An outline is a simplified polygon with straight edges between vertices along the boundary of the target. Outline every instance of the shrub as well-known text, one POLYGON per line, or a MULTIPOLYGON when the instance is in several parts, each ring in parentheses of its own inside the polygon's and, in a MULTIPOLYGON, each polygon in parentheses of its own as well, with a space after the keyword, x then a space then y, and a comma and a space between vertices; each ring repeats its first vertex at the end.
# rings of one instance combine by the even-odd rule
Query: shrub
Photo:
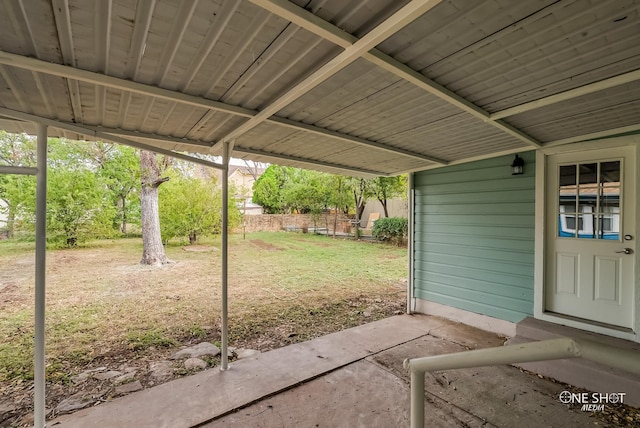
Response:
POLYGON ((408 222, 407 218, 395 217, 389 217, 387 218, 383 218, 376 220, 373 226, 372 233, 373 237, 383 241, 389 241, 395 243, 399 246, 402 244, 407 237, 408 231, 408 222))

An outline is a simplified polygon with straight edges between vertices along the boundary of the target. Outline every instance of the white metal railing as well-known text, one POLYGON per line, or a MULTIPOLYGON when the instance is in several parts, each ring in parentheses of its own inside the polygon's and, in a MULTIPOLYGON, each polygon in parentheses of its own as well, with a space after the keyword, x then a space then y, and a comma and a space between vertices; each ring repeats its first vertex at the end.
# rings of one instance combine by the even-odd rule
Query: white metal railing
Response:
POLYGON ((432 371, 457 369, 562 359, 579 357, 633 373, 640 374, 640 358, 637 352, 616 348, 587 340, 566 338, 561 338, 534 342, 441 355, 409 359, 404 360, 404 368, 410 371, 411 381, 411 392, 410 415, 412 428, 424 428, 425 386, 425 372, 432 371))

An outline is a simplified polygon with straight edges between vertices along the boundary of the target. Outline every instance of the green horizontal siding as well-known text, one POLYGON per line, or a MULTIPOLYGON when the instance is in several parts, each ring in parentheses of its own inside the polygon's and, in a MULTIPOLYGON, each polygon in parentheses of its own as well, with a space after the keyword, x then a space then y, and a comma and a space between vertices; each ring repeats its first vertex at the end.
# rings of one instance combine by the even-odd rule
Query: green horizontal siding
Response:
POLYGON ((533 312, 534 272, 535 182, 534 173, 535 152, 520 154, 525 161, 525 175, 511 176, 509 166, 514 156, 501 157, 423 172, 415 174, 414 257, 415 296, 419 298, 514 322, 519 321, 533 312))
MULTIPOLYGON (((477 184, 482 187, 481 193, 487 192, 488 191, 483 189, 492 189, 499 187, 505 190, 528 190, 528 183, 525 181, 519 181, 517 180, 504 182, 504 179, 497 179, 495 180, 483 180, 477 184)), ((454 193, 464 193, 468 188, 468 183, 463 182, 459 183, 454 183, 435 185, 431 186, 427 189, 422 189, 424 195, 432 195, 454 193)), ((416 179, 416 188, 418 188, 418 183, 416 179)), ((418 198, 423 193, 419 193, 418 198)), ((420 184, 422 187, 424 184, 420 184)))

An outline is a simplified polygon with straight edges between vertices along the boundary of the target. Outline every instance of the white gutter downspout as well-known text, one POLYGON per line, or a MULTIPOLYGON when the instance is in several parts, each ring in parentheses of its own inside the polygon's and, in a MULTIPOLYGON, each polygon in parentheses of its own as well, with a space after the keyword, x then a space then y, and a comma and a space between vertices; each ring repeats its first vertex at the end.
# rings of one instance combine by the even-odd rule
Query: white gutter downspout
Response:
POLYGON ((412 304, 414 300, 414 220, 415 204, 414 191, 414 173, 409 173, 408 176, 408 269, 407 292, 407 307, 406 311, 408 315, 413 313, 412 304))
POLYGON ((34 428, 45 428, 45 307, 46 285, 46 207, 47 185, 47 125, 38 124, 37 131, 37 159, 36 188, 36 232, 35 265, 35 322, 34 345, 34 428))

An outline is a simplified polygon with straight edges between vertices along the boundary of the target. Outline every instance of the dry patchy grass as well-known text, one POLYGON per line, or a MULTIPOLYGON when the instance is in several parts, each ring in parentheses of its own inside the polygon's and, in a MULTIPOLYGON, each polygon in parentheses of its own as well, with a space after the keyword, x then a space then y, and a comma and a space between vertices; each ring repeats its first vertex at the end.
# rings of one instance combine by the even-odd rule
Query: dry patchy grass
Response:
MULTIPOLYGON (((49 251, 47 257, 47 316, 46 339, 48 380, 62 384, 85 367, 112 359, 133 360, 165 353, 179 345, 204 340, 219 341, 220 333, 221 266, 219 241, 214 240, 195 247, 169 246, 166 253, 175 263, 159 268, 138 265, 142 245, 138 238, 113 241, 100 241, 82 249, 49 251)), ((404 310, 404 287, 401 280, 406 276, 406 250, 386 245, 338 240, 319 236, 283 233, 259 233, 246 236, 235 235, 230 238, 229 285, 230 345, 267 350, 374 320, 404 310)), ((0 336, 8 338, 0 346, 0 394, 15 383, 28 382, 32 375, 32 356, 34 269, 33 248, 28 244, 14 244, 3 242, 0 246, 0 336)))

